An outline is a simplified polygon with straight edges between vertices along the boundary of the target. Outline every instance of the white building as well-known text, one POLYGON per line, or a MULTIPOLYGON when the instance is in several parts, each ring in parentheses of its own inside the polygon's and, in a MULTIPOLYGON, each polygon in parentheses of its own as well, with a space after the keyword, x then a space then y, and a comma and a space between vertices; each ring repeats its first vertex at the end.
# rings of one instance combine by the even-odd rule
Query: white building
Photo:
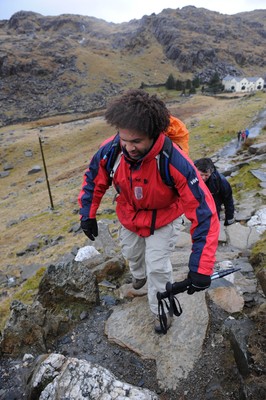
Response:
POLYGON ((222 83, 224 86, 224 90, 226 91, 241 92, 249 92, 258 90, 262 90, 264 87, 264 79, 260 77, 246 77, 248 78, 240 77, 236 77, 228 75, 224 78, 223 77, 222 83))

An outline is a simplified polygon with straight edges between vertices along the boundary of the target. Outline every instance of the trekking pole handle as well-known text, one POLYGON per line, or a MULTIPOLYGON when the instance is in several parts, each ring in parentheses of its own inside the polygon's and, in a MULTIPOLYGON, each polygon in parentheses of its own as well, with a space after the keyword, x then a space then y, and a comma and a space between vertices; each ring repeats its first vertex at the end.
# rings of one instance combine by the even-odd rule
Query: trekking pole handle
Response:
POLYGON ((186 291, 191 284, 191 280, 190 279, 186 279, 180 282, 176 282, 172 284, 171 282, 167 282, 166 287, 166 291, 164 292, 157 292, 157 299, 160 300, 167 298, 172 294, 176 294, 181 293, 186 291))
MULTIPOLYGON (((188 278, 180 282, 170 283, 172 282, 167 282, 166 287, 166 291, 164 292, 157 292, 157 297, 158 301, 163 300, 161 299, 169 298, 169 297, 172 293, 173 295, 184 292, 188 289, 191 284, 191 280, 188 278)), ((242 269, 238 267, 239 268, 230 268, 216 272, 211 275, 211 280, 214 280, 225 276, 240 270, 242 269)))
POLYGON ((191 279, 188 278, 180 282, 174 282, 172 285, 169 281, 166 285, 166 289, 169 295, 169 293, 171 293, 176 294, 184 292, 190 287, 191 283, 191 279))

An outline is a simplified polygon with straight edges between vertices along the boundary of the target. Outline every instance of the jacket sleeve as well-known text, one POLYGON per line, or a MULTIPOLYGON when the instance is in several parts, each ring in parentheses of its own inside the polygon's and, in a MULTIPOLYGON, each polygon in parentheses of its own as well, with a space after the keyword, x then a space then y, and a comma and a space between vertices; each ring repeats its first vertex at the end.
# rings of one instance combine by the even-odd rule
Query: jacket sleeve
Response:
POLYGON ((230 184, 225 177, 221 174, 219 174, 220 176, 220 194, 223 205, 224 203, 225 212, 225 216, 226 220, 230 220, 234 218, 234 203, 231 185, 230 184))
POLYGON ((78 197, 78 201, 80 209, 81 220, 85 220, 89 218, 96 218, 96 213, 101 201, 104 194, 111 184, 110 178, 105 167, 106 163, 105 155, 107 154, 110 147, 110 142, 106 143, 94 154, 88 168, 85 173, 83 179, 82 188, 80 192, 78 197))
POLYGON ((192 249, 189 261, 189 270, 207 275, 211 275, 213 271, 215 260, 215 254, 217 250, 220 226, 213 197, 194 166, 193 162, 177 149, 174 148, 171 159, 170 170, 180 197, 179 198, 185 215, 191 222, 190 232, 192 240, 192 249))

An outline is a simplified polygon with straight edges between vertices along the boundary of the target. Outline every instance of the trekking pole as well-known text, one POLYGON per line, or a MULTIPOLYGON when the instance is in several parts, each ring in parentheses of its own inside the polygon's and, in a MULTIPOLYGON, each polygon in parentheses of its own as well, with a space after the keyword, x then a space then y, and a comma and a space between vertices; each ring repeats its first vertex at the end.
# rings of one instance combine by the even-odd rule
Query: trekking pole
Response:
MULTIPOLYGON (((166 298, 168 298, 170 294, 174 294, 173 295, 184 292, 188 289, 191 284, 191 280, 188 278, 180 282, 176 282, 172 284, 169 282, 167 282, 166 287, 166 291, 164 292, 157 292, 157 298, 158 300, 166 298)), ((242 268, 229 268, 227 269, 215 272, 211 275, 211 280, 213 280, 218 279, 240 270, 242 268)))
MULTIPOLYGON (((158 314, 162 331, 165 335, 167 331, 167 322, 166 315, 164 307, 168 310, 170 316, 173 317, 173 315, 178 316, 182 315, 182 309, 180 304, 178 300, 175 296, 176 294, 181 293, 187 291, 191 284, 191 279, 188 278, 182 281, 173 283, 167 282, 166 287, 166 292, 157 292, 158 308, 158 314), (168 299, 169 304, 167 303, 165 299, 168 299)), ((211 280, 218 279, 233 273, 240 270, 242 268, 230 268, 215 272, 211 276, 211 280)))
POLYGON ((211 275, 211 280, 217 279, 225 276, 240 270, 242 269, 239 267, 237 268, 231 268, 219 271, 216 272, 211 275))

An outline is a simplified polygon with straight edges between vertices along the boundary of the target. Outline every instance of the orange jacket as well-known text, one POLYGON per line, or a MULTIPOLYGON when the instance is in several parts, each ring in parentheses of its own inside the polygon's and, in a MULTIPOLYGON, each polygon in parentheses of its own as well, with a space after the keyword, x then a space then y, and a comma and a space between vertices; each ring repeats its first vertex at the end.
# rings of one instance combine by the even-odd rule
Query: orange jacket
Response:
POLYGON ((167 130, 166 130, 165 134, 175 143, 188 155, 189 155, 189 133, 185 125, 182 121, 175 117, 171 115, 170 118, 170 123, 167 130))

